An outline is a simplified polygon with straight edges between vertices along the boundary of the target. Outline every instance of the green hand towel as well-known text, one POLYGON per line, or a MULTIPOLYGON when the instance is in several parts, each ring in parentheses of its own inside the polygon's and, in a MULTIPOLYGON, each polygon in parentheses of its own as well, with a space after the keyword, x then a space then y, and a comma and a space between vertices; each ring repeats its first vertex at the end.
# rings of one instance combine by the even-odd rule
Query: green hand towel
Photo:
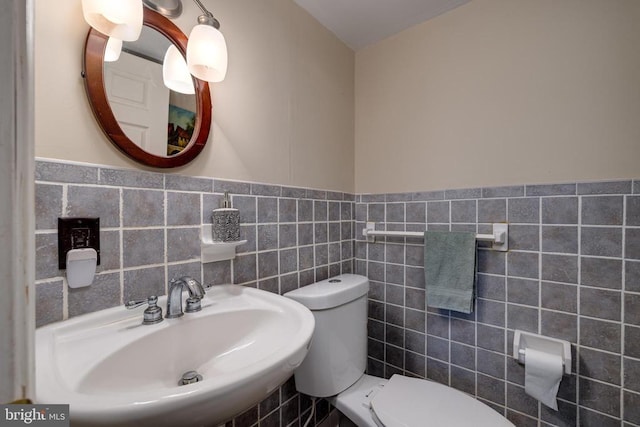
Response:
POLYGON ((425 231, 425 269, 426 291, 426 302, 428 306, 466 313, 472 313, 473 307, 475 272, 476 246, 475 233, 461 232, 447 232, 425 231))

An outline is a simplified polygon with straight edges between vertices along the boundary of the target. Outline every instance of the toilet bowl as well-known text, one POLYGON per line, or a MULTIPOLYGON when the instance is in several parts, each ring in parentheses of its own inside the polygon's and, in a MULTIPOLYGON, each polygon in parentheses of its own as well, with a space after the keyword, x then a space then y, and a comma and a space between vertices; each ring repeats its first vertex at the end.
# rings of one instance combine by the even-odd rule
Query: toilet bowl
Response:
POLYGON ((299 392, 312 396, 325 398, 359 427, 488 427, 514 426, 509 421, 486 405, 457 390, 432 381, 394 375, 388 380, 364 374, 367 355, 367 294, 370 284, 366 277, 352 274, 343 274, 284 294, 310 308, 315 317, 316 325, 310 350, 302 364, 295 370, 295 384, 299 392))

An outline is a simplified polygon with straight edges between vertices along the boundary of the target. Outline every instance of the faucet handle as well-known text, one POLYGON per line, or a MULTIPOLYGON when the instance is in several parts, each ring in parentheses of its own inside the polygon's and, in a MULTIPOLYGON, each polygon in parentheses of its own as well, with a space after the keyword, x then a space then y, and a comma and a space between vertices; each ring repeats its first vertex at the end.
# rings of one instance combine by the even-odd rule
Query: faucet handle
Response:
POLYGON ((131 300, 126 302, 124 306, 128 309, 131 309, 136 308, 142 305, 147 303, 151 305, 152 304, 157 304, 157 300, 158 300, 157 296, 153 295, 149 297, 144 299, 138 300, 131 300))
POLYGON ((161 322, 163 319, 162 313, 162 309, 157 306, 158 297, 153 295, 146 299, 136 301, 132 300, 125 303, 125 307, 128 309, 132 309, 140 306, 144 304, 148 304, 148 307, 144 310, 143 317, 143 324, 146 325, 155 324, 161 322))

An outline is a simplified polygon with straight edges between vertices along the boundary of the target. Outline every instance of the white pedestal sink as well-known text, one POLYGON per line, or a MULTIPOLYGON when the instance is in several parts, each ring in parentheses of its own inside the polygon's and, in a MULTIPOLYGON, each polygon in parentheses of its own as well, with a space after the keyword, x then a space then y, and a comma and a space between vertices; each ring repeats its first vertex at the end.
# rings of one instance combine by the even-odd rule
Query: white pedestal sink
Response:
MULTIPOLYGON (((288 378, 306 356, 314 327, 314 317, 307 308, 291 300, 269 292, 233 285, 211 287, 202 301, 202 311, 174 319, 167 319, 155 325, 141 325, 143 307, 133 310, 118 307, 93 313, 43 327, 36 331, 36 389, 37 403, 69 403, 73 426, 209 426, 226 420, 260 402, 288 378), (193 384, 177 385, 186 371, 196 371, 203 379, 193 384)), ((160 298, 159 305, 165 307, 165 298, 160 298)))

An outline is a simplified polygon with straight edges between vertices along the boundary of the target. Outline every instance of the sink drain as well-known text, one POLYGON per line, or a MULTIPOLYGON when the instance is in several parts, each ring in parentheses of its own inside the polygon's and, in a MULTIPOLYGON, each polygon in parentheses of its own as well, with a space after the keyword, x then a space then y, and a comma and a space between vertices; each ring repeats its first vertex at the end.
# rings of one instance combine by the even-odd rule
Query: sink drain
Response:
POLYGON ((178 385, 185 385, 195 383, 201 381, 202 381, 203 377, 195 371, 186 371, 182 376, 180 380, 178 381, 178 385))

